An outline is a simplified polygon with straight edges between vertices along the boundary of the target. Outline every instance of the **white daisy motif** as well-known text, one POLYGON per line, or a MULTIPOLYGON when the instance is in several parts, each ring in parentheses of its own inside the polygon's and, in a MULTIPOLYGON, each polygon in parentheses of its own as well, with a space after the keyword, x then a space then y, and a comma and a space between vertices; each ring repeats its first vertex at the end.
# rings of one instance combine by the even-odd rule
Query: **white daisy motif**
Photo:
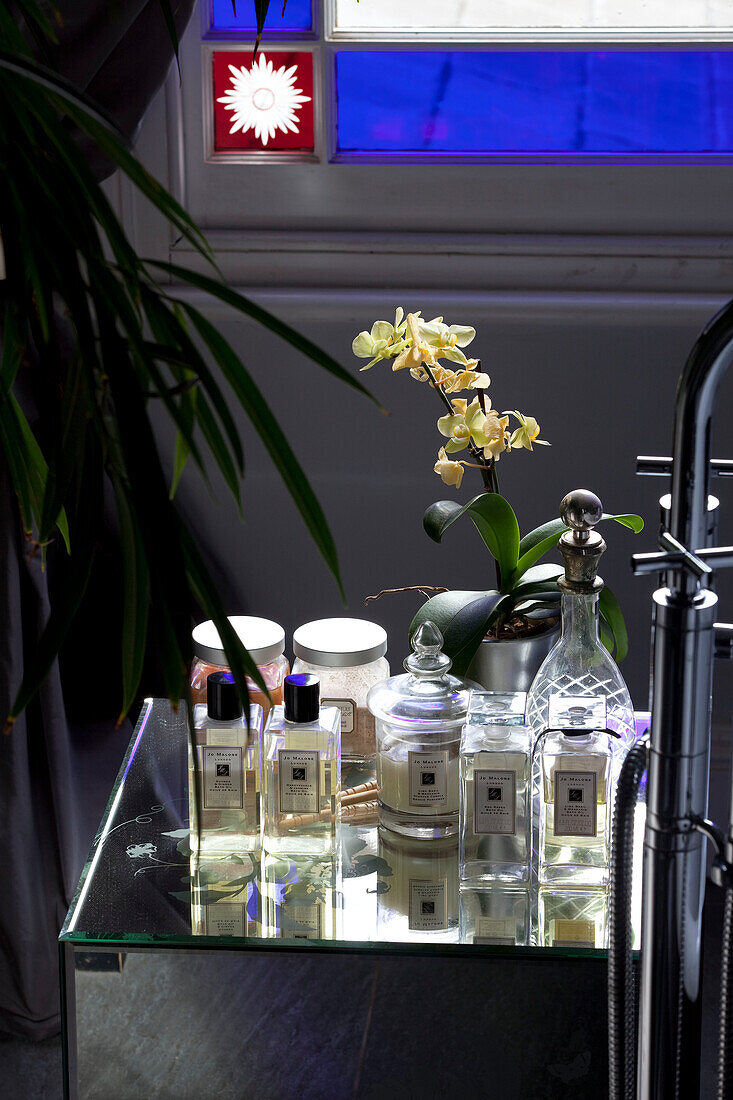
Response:
POLYGON ((240 130, 244 133, 251 129, 264 146, 275 136, 277 131, 299 133, 297 112, 303 103, 310 102, 310 97, 303 95, 301 89, 294 86, 297 78, 297 65, 275 69, 272 62, 267 60, 265 54, 261 54, 248 70, 243 66, 239 69, 232 65, 228 66, 232 76, 232 83, 224 95, 217 100, 225 105, 225 110, 232 110, 232 124, 229 133, 233 134, 240 130))

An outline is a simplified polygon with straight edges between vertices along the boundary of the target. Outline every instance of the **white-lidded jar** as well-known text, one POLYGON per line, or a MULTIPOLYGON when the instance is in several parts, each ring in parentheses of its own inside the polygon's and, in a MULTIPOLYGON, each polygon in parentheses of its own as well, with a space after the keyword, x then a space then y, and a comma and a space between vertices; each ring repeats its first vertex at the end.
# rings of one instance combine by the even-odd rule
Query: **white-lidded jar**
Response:
MULTIPOLYGON (((261 704, 265 720, 271 707, 283 701, 283 682, 289 671, 289 664, 284 655, 285 641, 285 630, 273 620, 252 616, 229 616, 228 620, 259 670, 269 691, 272 702, 259 686, 247 677, 247 688, 251 702, 261 704)), ((191 694, 194 705, 206 702, 207 676, 215 672, 230 671, 219 633, 213 621, 209 620, 197 625, 192 632, 195 655, 191 671, 191 694)))
POLYGON ((374 718, 367 706, 367 696, 370 689, 391 674, 385 655, 387 650, 387 633, 380 625, 361 619, 344 617, 316 620, 300 626, 293 634, 294 665, 293 673, 313 673, 319 677, 321 684, 321 706, 337 706, 341 712, 341 747, 342 761, 358 761, 374 758, 376 751, 374 718))

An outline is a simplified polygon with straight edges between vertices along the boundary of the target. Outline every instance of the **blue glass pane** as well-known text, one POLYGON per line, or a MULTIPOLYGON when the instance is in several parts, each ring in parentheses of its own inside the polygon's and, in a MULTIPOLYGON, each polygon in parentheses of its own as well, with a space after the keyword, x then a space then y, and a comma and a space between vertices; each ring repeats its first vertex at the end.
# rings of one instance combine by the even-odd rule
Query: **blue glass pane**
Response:
POLYGON ((643 153, 733 153, 733 51, 490 52, 452 51, 389 52, 371 51, 338 52, 336 60, 338 153, 430 155, 512 153, 628 154, 643 153))
MULTIPOLYGON (((226 32, 234 36, 239 35, 248 39, 254 37, 256 26, 254 15, 254 0, 236 0, 237 16, 233 15, 232 0, 213 0, 211 7, 211 19, 210 30, 216 32, 226 32)), ((312 30, 312 17, 311 0, 288 0, 283 16, 281 0, 271 0, 265 24, 264 39, 280 32, 307 32, 312 30)))

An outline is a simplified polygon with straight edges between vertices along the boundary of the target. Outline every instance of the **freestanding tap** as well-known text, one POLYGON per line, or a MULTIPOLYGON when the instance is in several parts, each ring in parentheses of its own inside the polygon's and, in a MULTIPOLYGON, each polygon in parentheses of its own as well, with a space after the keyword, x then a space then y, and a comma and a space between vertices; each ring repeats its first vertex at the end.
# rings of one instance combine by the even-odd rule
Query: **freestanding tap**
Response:
MULTIPOLYGON (((733 548, 706 548, 712 412, 721 379, 733 361, 733 301, 709 322, 693 347, 678 383, 674 424, 670 529, 660 535, 660 553, 634 555, 632 567, 636 573, 664 571, 666 584, 653 594, 653 689, 643 879, 640 1010, 637 1071, 637 1100, 694 1100, 699 1096, 701 1001, 701 923, 705 884, 705 841, 698 825, 707 818, 714 625, 718 596, 709 588, 713 567, 733 564, 733 548)), ((649 465, 670 460, 643 460, 649 473, 649 465)))

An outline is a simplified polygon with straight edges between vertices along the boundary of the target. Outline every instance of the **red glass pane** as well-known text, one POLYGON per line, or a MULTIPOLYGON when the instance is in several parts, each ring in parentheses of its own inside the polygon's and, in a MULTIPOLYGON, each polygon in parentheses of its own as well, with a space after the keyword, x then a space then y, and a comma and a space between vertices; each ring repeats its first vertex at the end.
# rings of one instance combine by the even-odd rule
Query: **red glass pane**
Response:
POLYGON ((249 51, 222 51, 213 53, 214 147, 217 152, 262 150, 304 152, 312 152, 314 148, 313 65, 312 53, 304 51, 272 50, 261 51, 253 64, 249 51))

